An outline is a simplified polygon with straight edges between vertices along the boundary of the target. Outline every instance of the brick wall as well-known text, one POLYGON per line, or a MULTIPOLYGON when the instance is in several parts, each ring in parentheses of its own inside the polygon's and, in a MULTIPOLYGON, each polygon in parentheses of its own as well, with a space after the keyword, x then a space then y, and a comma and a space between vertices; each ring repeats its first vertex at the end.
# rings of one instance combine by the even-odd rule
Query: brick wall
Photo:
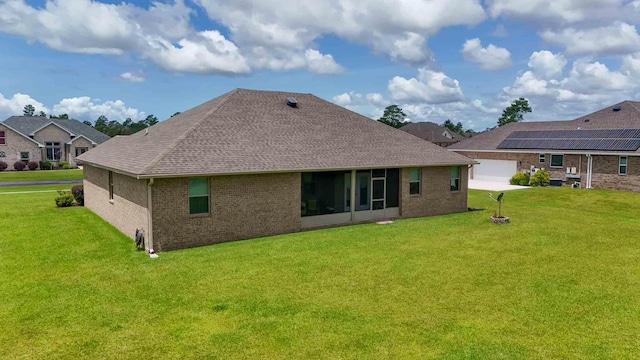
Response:
MULTIPOLYGON (((60 142, 61 160, 67 160, 68 158, 67 147, 66 143, 71 140, 70 135, 67 131, 63 130, 56 125, 50 124, 40 130, 34 134, 34 139, 44 145, 46 145, 46 142, 60 142)), ((46 152, 44 148, 42 157, 46 157, 46 152)))
POLYGON ((41 153, 38 145, 10 129, 0 123, 0 131, 5 131, 5 144, 0 146, 0 161, 6 162, 8 166, 7 170, 14 170, 13 164, 17 161, 21 160, 20 156, 20 152, 29 152, 29 161, 41 161, 41 153))
POLYGON ((113 202, 109 200, 108 176, 109 171, 91 166, 86 164, 83 169, 84 177, 83 185, 84 185, 85 206, 101 217, 129 237, 134 238, 136 228, 148 229, 147 199, 147 180, 140 180, 121 174, 113 173, 113 187, 114 197, 113 202))
POLYGON ((89 141, 83 137, 80 137, 75 140, 72 143, 69 148, 69 163, 75 166, 77 164, 75 160, 76 148, 79 148, 83 147, 88 149, 87 150, 91 149, 94 147, 90 141, 89 141))
POLYGON ((640 157, 627 157, 627 175, 618 175, 619 156, 593 156, 592 188, 596 188, 633 191, 640 191, 640 157))
POLYGON ((154 250, 162 251, 221 242, 259 237, 299 231, 301 226, 301 181, 300 173, 276 174, 217 176, 210 178, 210 214, 203 215, 189 215, 188 178, 156 179, 153 188, 153 226, 154 250))
POLYGON ((460 191, 450 191, 450 167, 428 167, 422 168, 421 175, 421 193, 418 195, 410 195, 409 190, 409 169, 406 168, 401 170, 401 194, 400 215, 404 218, 430 216, 467 211, 468 170, 467 166, 460 166, 460 191))

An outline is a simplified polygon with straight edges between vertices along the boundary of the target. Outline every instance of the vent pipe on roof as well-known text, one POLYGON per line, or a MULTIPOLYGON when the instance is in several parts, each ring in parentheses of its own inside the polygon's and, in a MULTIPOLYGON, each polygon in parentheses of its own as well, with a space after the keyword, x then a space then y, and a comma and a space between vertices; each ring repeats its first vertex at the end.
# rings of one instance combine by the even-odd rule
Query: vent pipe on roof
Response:
POLYGON ((288 98, 287 99, 287 105, 294 108, 297 108, 297 101, 294 97, 290 97, 288 98))
POLYGON ((613 107, 613 112, 617 112, 621 110, 621 107, 619 106, 613 107))

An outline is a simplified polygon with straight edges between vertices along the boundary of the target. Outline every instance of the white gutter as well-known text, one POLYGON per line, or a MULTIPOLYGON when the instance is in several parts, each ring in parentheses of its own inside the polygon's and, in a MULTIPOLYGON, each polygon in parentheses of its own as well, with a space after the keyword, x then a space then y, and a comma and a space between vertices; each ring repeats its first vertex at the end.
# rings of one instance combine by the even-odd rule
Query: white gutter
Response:
POLYGON ((144 242, 146 242, 145 246, 147 251, 151 258, 156 258, 159 256, 155 252, 153 248, 153 235, 152 202, 152 187, 154 183, 154 178, 150 178, 148 182, 147 191, 147 195, 148 199, 147 204, 148 228, 148 235, 144 242))
POLYGON ((592 172, 593 160, 592 155, 590 154, 586 154, 587 160, 587 173, 586 184, 585 188, 587 189, 591 189, 592 172))
POLYGON ((499 150, 501 149, 486 150, 455 149, 446 148, 447 150, 455 152, 468 152, 491 153, 523 153, 538 154, 542 153, 555 154, 578 155, 592 155, 615 156, 640 156, 640 152, 632 152, 628 153, 622 152, 594 152, 578 151, 556 150, 545 149, 533 150, 528 149, 516 150, 499 150))

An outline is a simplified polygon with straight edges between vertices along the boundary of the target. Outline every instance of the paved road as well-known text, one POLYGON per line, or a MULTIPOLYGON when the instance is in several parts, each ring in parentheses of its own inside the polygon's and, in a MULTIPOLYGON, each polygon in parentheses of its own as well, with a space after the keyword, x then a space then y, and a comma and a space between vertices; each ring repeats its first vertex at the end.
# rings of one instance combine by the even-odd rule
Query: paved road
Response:
POLYGON ((24 181, 4 182, 0 182, 0 187, 19 186, 47 185, 53 185, 76 184, 81 184, 83 179, 72 179, 70 180, 50 180, 28 181, 24 181))

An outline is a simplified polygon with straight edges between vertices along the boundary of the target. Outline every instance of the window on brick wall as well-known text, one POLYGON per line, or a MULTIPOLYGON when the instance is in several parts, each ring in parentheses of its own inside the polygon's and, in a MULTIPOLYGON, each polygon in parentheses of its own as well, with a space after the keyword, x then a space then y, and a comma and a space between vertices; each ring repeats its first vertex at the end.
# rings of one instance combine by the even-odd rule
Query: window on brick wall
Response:
POLYGON ((29 152, 20 152, 20 158, 24 163, 28 163, 30 158, 30 156, 29 152))
POLYGON ((413 169, 409 169, 409 174, 410 194, 420 194, 421 182, 421 169, 419 168, 411 168, 413 169))
POLYGON ((459 191, 460 189, 460 166, 450 167, 450 191, 459 191))
POLYGON ((113 173, 114 172, 110 171, 108 173, 108 181, 109 195, 109 199, 112 200, 113 200, 114 196, 113 175, 113 173))
POLYGON ((627 173, 627 164, 628 160, 627 156, 620 156, 619 159, 619 175, 626 175, 627 173))
POLYGON ((553 154, 551 155, 551 159, 550 166, 553 167, 558 168, 563 167, 563 155, 561 154, 553 154))
POLYGON ((539 154, 539 163, 545 163, 545 154, 539 154))
POLYGON ((189 180, 188 190, 189 198, 189 208, 190 214, 205 214, 209 213, 209 178, 193 178, 189 180))
POLYGON ((6 143, 6 136, 5 131, 0 131, 0 145, 5 145, 6 143))
POLYGON ((57 161, 61 160, 61 149, 60 142, 47 142, 45 143, 46 151, 46 160, 51 161, 57 161))

